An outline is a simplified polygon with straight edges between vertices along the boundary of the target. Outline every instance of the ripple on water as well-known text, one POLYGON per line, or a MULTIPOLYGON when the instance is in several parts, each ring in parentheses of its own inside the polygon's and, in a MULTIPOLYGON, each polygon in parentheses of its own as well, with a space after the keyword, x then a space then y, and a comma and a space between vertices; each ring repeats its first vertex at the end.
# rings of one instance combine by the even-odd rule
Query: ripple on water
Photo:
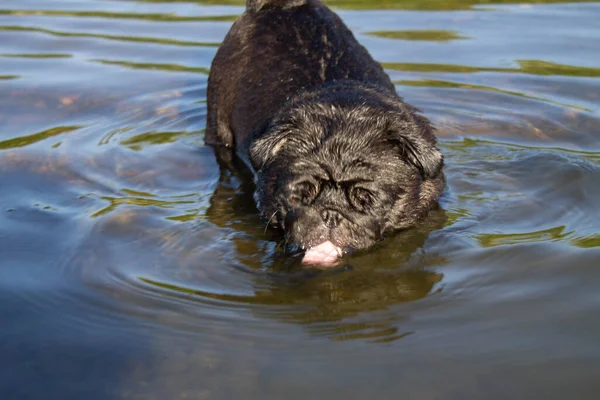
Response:
MULTIPOLYGON (((188 134, 166 136, 166 140, 155 139, 158 135, 138 127, 121 137, 101 141, 106 150, 84 157, 47 156, 45 160, 5 158, 6 172, 26 165, 35 174, 46 177, 41 186, 60 181, 57 198, 51 202, 52 192, 40 190, 39 203, 62 209, 73 206, 64 199, 82 199, 86 217, 61 217, 78 223, 80 235, 53 265, 68 282, 56 294, 24 292, 32 307, 42 312, 76 300, 78 306, 62 314, 66 324, 131 334, 134 327, 120 322, 123 315, 170 335, 236 337, 244 343, 264 339, 264 319, 274 322, 268 334, 273 341, 283 340, 287 329, 278 324, 297 324, 316 337, 324 336, 337 340, 391 341, 409 336, 412 331, 403 329, 402 305, 439 293, 452 297, 453 290, 467 291, 460 282, 470 277, 442 268, 463 254, 488 254, 484 248, 523 245, 551 241, 583 247, 594 247, 597 230, 593 223, 598 176, 597 154, 553 149, 542 149, 478 140, 446 141, 442 143, 448 162, 449 192, 439 209, 420 227, 392 236, 374 251, 346 256, 344 262, 353 268, 327 271, 302 270, 296 256, 286 256, 277 244, 277 233, 264 230, 252 202, 252 185, 246 185, 233 173, 217 168, 211 149, 190 147, 188 134), (62 178, 69 183, 69 190, 63 190, 62 178)), ((177 114, 169 121, 158 115, 156 125, 177 123, 177 114)), ((18 179, 36 186, 35 178, 18 179)), ((192 107, 187 108, 192 116, 199 112, 192 107)), ((167 96, 164 103, 174 101, 167 96)))
MULTIPOLYGON (((122 397, 261 398, 291 398, 332 397, 385 397, 411 387, 418 397, 432 398, 440 394, 463 399, 470 390, 512 397, 505 382, 538 396, 554 384, 588 386, 598 368, 585 360, 597 361, 597 261, 600 257, 599 194, 598 101, 600 69, 594 63, 594 5, 514 7, 439 13, 411 13, 380 11, 342 13, 377 59, 383 62, 404 98, 423 109, 437 125, 447 163, 448 191, 429 219, 419 227, 393 235, 371 251, 346 255, 339 269, 303 269, 299 254, 285 253, 278 233, 264 227, 257 214, 247 173, 235 163, 233 172, 216 163, 212 149, 202 146, 206 112, 206 79, 213 54, 241 7, 207 6, 183 2, 86 2, 51 3, 32 0, 13 10, 0 10, 0 86, 11 96, 0 96, 0 313, 17 322, 2 328, 16 366, 33 370, 44 355, 19 353, 22 346, 53 348, 60 357, 102 352, 127 365, 117 373, 135 391, 122 397), (151 355, 147 365, 135 358, 130 347, 151 355), (575 17, 556 19, 563 11, 575 17)), ((471 3, 444 5, 436 1, 423 3, 387 2, 385 7, 470 9, 471 3)), ((381 2, 332 2, 347 8, 383 7, 381 2)), ((101 382, 105 373, 91 369, 84 385, 101 382)), ((44 366, 66 365, 54 360, 44 366)))

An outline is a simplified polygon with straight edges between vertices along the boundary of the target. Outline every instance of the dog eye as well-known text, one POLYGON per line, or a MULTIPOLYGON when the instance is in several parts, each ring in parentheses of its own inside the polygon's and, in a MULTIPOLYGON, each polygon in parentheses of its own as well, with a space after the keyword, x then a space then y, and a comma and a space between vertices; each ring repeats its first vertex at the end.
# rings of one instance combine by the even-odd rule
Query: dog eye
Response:
POLYGON ((373 204, 374 197, 372 193, 368 190, 360 187, 352 187, 349 192, 349 199, 352 206, 356 208, 363 209, 373 204))
POLYGON ((309 205, 316 197, 318 193, 318 189, 314 182, 308 181, 300 181, 302 182, 295 183, 292 188, 292 192, 289 198, 291 204, 295 205, 301 203, 304 205, 309 205))

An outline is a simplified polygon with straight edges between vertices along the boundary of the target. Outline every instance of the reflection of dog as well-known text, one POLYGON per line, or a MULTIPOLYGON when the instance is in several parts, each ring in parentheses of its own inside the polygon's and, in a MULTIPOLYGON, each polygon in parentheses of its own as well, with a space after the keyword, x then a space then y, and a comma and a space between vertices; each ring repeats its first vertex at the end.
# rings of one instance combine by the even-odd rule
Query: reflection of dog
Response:
POLYGON ((258 221, 252 198, 253 185, 245 179, 245 168, 220 148, 215 148, 221 168, 220 178, 205 215, 211 223, 222 228, 235 230, 238 234, 230 236, 235 248, 233 263, 246 272, 256 292, 256 296, 239 298, 242 302, 247 300, 258 306, 251 308, 259 319, 280 318, 285 323, 299 323, 312 334, 340 339, 392 339, 402 334, 402 321, 398 318, 380 318, 384 314, 372 313, 363 314, 358 325, 352 318, 361 313, 385 309, 395 305, 420 299, 435 291, 443 276, 432 268, 446 260, 425 245, 432 233, 443 228, 448 220, 444 209, 432 210, 429 217, 417 226, 399 234, 392 235, 378 246, 378 251, 354 253, 343 260, 353 269, 349 274, 342 270, 308 270, 301 268, 299 258, 280 252, 265 244, 265 240, 276 239, 276 231, 266 233, 258 221), (280 313, 273 313, 270 304, 286 308, 280 313))
POLYGON ((427 120, 399 98, 388 76, 357 41, 338 16, 317 0, 247 0, 247 11, 232 27, 213 61, 208 90, 208 117, 206 139, 207 144, 231 147, 251 166, 255 174, 257 206, 263 218, 283 228, 289 242, 306 248, 329 242, 342 249, 368 247, 381 239, 385 232, 410 226, 426 215, 441 194, 444 184, 442 155, 436 147, 436 139, 427 120))

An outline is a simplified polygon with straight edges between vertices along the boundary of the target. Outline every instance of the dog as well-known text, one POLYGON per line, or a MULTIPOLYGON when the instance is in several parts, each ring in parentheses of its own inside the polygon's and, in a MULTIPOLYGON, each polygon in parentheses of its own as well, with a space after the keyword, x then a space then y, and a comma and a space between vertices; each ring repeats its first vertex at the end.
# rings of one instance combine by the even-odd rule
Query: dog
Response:
POLYGON ((230 148, 252 169, 256 186, 255 199, 261 217, 269 224, 283 230, 287 243, 306 250, 305 261, 317 263, 332 263, 346 251, 367 249, 382 239, 388 233, 416 225, 435 206, 445 186, 444 160, 430 122, 399 97, 389 77, 336 14, 318 0, 247 0, 245 12, 233 25, 218 50, 211 67, 207 91, 207 123, 205 141, 207 145, 230 148))

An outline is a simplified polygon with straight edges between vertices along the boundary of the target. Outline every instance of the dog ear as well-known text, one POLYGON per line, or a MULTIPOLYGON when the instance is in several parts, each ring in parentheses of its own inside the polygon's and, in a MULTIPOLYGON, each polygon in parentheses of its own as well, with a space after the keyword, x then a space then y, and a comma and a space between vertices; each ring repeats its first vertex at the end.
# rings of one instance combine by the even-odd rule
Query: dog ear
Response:
POLYGON ((444 164, 444 159, 442 154, 436 146, 435 142, 432 143, 421 137, 412 138, 407 136, 396 133, 392 137, 391 141, 401 150, 403 156, 409 163, 417 168, 424 179, 434 179, 440 174, 444 164))
POLYGON ((288 136, 287 132, 275 131, 266 134, 266 135, 254 141, 250 147, 249 152, 249 156, 252 167, 256 171, 260 171, 281 151, 288 140, 288 136))

